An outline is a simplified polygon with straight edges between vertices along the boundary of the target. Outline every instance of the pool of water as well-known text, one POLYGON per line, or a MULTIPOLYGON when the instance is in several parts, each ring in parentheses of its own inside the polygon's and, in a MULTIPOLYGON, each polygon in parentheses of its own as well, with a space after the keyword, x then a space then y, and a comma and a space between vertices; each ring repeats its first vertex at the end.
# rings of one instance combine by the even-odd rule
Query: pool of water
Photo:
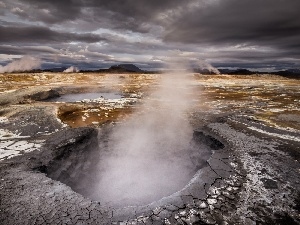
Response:
POLYGON ((93 93, 84 93, 68 94, 62 95, 62 96, 50 99, 49 100, 49 101, 54 102, 75 102, 80 101, 86 99, 91 99, 91 100, 99 98, 110 99, 121 99, 123 96, 119 94, 115 93, 101 92, 95 92, 93 93))

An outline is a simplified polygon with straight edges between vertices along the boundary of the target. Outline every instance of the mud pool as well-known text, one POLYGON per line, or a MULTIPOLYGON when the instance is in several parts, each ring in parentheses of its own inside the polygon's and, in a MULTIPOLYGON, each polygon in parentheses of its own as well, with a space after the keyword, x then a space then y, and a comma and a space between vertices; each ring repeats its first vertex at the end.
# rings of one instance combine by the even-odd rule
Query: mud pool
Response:
MULTIPOLYGON (((161 160, 163 154, 154 155, 155 159, 145 160, 136 156, 124 162, 124 158, 120 158, 118 168, 121 171, 123 178, 121 186, 108 185, 109 182, 100 182, 104 179, 116 179, 116 171, 107 171, 107 166, 108 155, 113 155, 117 157, 116 152, 112 152, 111 146, 107 145, 111 129, 105 127, 105 134, 102 128, 98 133, 98 140, 92 140, 92 144, 82 151, 73 151, 68 155, 46 166, 41 167, 41 171, 45 173, 51 178, 62 182, 69 186, 78 193, 95 201, 101 202, 102 205, 114 207, 122 207, 146 205, 164 198, 166 198, 189 187, 193 181, 191 181, 202 168, 207 166, 206 162, 210 157, 213 150, 218 150, 224 148, 224 145, 216 139, 199 131, 195 131, 187 149, 178 151, 183 153, 178 156, 170 156, 161 160), (131 168, 136 170, 133 172, 128 170, 128 163, 136 165, 131 168)), ((119 181, 115 180, 116 184, 119 181)))

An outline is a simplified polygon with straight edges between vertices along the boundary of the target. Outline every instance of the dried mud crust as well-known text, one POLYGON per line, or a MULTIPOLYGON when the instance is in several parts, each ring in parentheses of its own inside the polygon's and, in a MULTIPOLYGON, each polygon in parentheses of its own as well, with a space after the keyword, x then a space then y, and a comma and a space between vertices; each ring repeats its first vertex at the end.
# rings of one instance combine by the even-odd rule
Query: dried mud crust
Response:
POLYGON ((237 202, 235 214, 227 217, 227 221, 233 224, 300 224, 299 209, 299 200, 300 186, 299 171, 300 167, 299 160, 299 154, 294 154, 300 150, 299 142, 291 140, 286 140, 285 132, 281 133, 282 139, 278 134, 283 131, 274 128, 266 127, 262 130, 258 130, 252 129, 253 123, 239 116, 230 116, 226 123, 213 123, 209 125, 212 130, 228 141, 228 143, 234 151, 233 157, 239 160, 242 168, 245 172, 245 181, 238 195, 240 200, 237 202), (276 134, 275 139, 272 135, 276 134))
POLYGON ((0 220, 2 224, 299 224, 299 163, 283 150, 284 140, 275 140, 265 135, 258 135, 247 129, 245 122, 237 117, 230 117, 217 120, 223 122, 210 123, 206 132, 196 132, 196 137, 204 141, 212 148, 212 155, 207 162, 207 166, 201 169, 184 189, 172 195, 151 204, 144 206, 121 208, 103 207, 100 202, 92 201, 75 192, 65 184, 47 177, 45 173, 63 176, 65 171, 73 169, 72 156, 75 150, 81 157, 84 163, 92 159, 84 158, 84 151, 94 145, 97 132, 92 128, 64 129, 49 136, 41 151, 35 151, 0 162, 0 176, 1 180, 0 189, 0 220), (59 165, 63 160, 64 166, 59 165), (58 167, 63 168, 57 171, 58 167))
POLYGON ((207 162, 207 166, 201 169, 184 189, 149 205, 143 206, 120 208, 102 207, 101 203, 92 201, 75 192, 71 188, 64 184, 47 177, 45 173, 55 176, 65 176, 64 171, 72 170, 73 152, 77 152, 84 163, 92 159, 84 158, 84 152, 95 144, 97 132, 92 128, 85 128, 69 129, 65 128, 49 137, 41 151, 35 151, 10 159, 1 161, 0 166, 1 187, 0 219, 5 224, 120 224, 124 223, 131 224, 215 224, 225 222, 223 213, 228 213, 235 209, 236 196, 242 186, 243 176, 236 173, 234 167, 230 166, 229 152, 225 146, 209 133, 199 131, 195 132, 196 137, 206 142, 212 148, 212 155, 207 162), (65 166, 58 165, 63 161, 65 166))

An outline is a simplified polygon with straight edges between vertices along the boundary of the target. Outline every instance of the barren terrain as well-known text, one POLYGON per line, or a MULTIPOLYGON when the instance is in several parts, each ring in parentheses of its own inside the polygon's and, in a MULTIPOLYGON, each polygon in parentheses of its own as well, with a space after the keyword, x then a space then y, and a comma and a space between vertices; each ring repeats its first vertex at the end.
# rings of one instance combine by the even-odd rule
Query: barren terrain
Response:
POLYGON ((99 201, 92 200, 73 190, 71 176, 81 179, 85 175, 85 168, 96 160, 88 155, 101 142, 105 142, 112 129, 127 120, 140 109, 141 105, 159 85, 162 74, 135 74, 59 73, 15 73, 0 75, 0 220, 2 224, 223 224, 300 224, 300 173, 300 80, 270 75, 256 75, 242 76, 190 74, 189 95, 193 102, 192 108, 188 115, 188 119, 195 132, 193 141, 204 143, 211 153, 204 166, 197 171, 189 183, 182 189, 157 201, 144 205, 125 207, 116 207, 103 204, 99 201), (95 98, 69 102, 61 102, 54 100, 61 96, 80 93, 107 93, 121 95, 121 98, 107 98, 100 96, 95 98))

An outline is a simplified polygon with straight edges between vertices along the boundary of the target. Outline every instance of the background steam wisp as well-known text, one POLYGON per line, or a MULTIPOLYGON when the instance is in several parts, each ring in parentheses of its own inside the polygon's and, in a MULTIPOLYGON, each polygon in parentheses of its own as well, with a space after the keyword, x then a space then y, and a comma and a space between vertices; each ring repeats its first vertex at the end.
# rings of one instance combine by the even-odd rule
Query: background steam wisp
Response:
POLYGON ((40 68, 41 64, 41 62, 39 59, 29 56, 25 56, 12 62, 4 66, 1 66, 0 64, 0 73, 13 72, 18 71, 20 72, 25 71, 29 71, 31 70, 40 68))

